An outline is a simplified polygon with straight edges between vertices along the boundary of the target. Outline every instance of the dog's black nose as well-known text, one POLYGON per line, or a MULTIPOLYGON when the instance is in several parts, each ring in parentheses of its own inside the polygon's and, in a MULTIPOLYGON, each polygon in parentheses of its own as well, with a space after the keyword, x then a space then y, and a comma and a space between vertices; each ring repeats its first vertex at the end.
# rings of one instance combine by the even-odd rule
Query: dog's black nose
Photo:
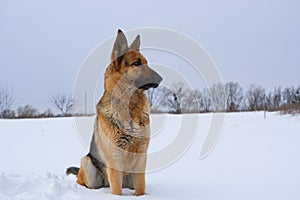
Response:
POLYGON ((156 88, 162 81, 163 79, 157 72, 154 78, 154 83, 158 84, 157 85, 156 88))

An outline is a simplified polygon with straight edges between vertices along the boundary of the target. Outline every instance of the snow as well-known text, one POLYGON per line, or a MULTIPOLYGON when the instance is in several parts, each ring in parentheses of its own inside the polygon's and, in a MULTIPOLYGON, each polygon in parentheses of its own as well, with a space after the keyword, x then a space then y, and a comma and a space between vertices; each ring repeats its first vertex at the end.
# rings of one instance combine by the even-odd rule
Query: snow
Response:
MULTIPOLYGON (((139 197, 133 196, 134 190, 123 189, 124 196, 115 196, 110 194, 110 188, 91 190, 78 185, 75 177, 65 175, 66 168, 70 166, 78 166, 81 158, 86 154, 87 150, 78 134, 77 126, 73 118, 6 120, 0 120, 0 144, 1 148, 0 155, 1 162, 0 167, 0 200, 21 199, 25 200, 34 199, 44 200, 51 199, 87 199, 91 200, 98 199, 156 199, 189 199, 193 200, 202 199, 209 200, 222 199, 238 200, 243 199, 287 199, 291 200, 300 198, 300 117, 283 116, 276 113, 268 113, 265 120, 262 112, 247 112, 245 113, 233 113, 227 114, 221 138, 215 148, 209 156, 203 160, 199 160, 199 155, 202 143, 210 124, 211 114, 199 114, 199 125, 196 136, 184 154, 178 159, 163 168, 147 173, 146 195, 139 197)), ((175 138, 182 119, 177 115, 152 115, 152 131, 154 132, 149 149, 150 154, 165 148, 175 138)), ((83 118, 89 125, 93 125, 94 117, 83 118)), ((91 134, 92 126, 86 130, 91 134)))

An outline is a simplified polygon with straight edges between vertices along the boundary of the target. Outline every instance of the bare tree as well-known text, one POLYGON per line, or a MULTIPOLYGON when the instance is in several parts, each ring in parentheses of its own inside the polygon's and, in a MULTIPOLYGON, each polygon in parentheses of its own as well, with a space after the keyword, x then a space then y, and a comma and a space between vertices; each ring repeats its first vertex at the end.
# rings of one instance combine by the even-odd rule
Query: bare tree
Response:
POLYGON ((215 84, 211 87, 210 88, 211 103, 212 107, 212 111, 219 112, 225 111, 225 89, 223 84, 222 83, 219 83, 215 84))
POLYGON ((195 113, 199 112, 199 103, 197 99, 197 95, 196 90, 188 89, 185 91, 185 95, 183 96, 182 103, 182 111, 185 113, 195 113))
POLYGON ((178 83, 173 85, 172 91, 173 103, 173 104, 175 108, 176 114, 181 114, 182 112, 182 106, 184 98, 184 95, 185 97, 187 91, 185 90, 184 86, 185 85, 181 82, 178 83))
POLYGON ((246 93, 246 103, 249 111, 255 111, 264 110, 266 93, 265 89, 260 86, 253 84, 252 83, 246 93))
POLYGON ((39 114, 39 117, 42 118, 49 118, 54 117, 54 115, 50 108, 47 108, 44 112, 39 114))
POLYGON ((16 117, 15 111, 10 109, 8 109, 4 110, 1 114, 1 117, 7 119, 12 119, 16 117))
POLYGON ((150 105, 151 111, 155 112, 159 111, 159 110, 163 103, 164 99, 163 95, 164 93, 164 86, 160 86, 156 88, 155 89, 151 88, 146 91, 145 93, 148 99, 150 105))
POLYGON ((26 106, 22 106, 17 109, 18 117, 19 118, 32 118, 37 117, 38 113, 38 110, 30 105, 24 105, 26 106))
POLYGON ((10 110, 10 109, 13 103, 14 99, 13 91, 8 89, 3 88, 1 89, 0 87, 0 117, 5 117, 3 116, 7 114, 12 112, 10 110))
POLYGON ((283 92, 282 93, 283 98, 284 102, 280 109, 282 114, 291 114, 293 115, 300 114, 300 86, 296 89, 293 87, 289 88, 285 88, 283 92))
POLYGON ((282 93, 280 85, 279 87, 275 87, 273 92, 272 101, 272 110, 277 110, 281 107, 282 103, 282 93))
POLYGON ((244 97, 243 94, 243 90, 239 83, 235 82, 229 82, 225 84, 226 102, 226 110, 230 112, 237 111, 241 109, 241 104, 244 97))
POLYGON ((62 116, 69 116, 72 108, 74 104, 74 100, 72 96, 60 95, 52 95, 50 100, 53 105, 61 112, 62 116))
POLYGON ((159 93, 160 95, 161 103, 158 107, 158 110, 161 112, 165 112, 167 113, 174 112, 175 108, 174 107, 172 96, 172 90, 166 87, 162 86, 160 89, 160 93, 159 93))
POLYGON ((201 90, 195 90, 195 98, 197 99, 198 111, 199 112, 210 112, 211 110, 211 99, 209 91, 207 88, 205 88, 200 91, 201 90))
POLYGON ((300 103, 300 85, 295 91, 295 93, 292 98, 292 103, 296 104, 300 103))
POLYGON ((162 87, 161 91, 160 95, 161 94, 162 101, 161 102, 161 106, 160 106, 163 112, 168 112, 172 113, 181 114, 182 112, 182 107, 183 99, 185 95, 186 90, 184 88, 184 84, 182 83, 177 83, 179 84, 174 84, 172 88, 162 87))
POLYGON ((286 87, 282 92, 283 103, 285 104, 289 104, 292 103, 292 99, 295 93, 295 88, 293 87, 286 87))
POLYGON ((273 110, 274 110, 273 97, 272 91, 271 93, 270 91, 267 96, 266 94, 265 101, 265 106, 266 110, 270 111, 273 110))
POLYGON ((176 113, 176 102, 174 100, 173 96, 173 92, 170 88, 164 87, 162 87, 161 92, 161 96, 162 100, 161 102, 160 111, 170 113, 176 113))

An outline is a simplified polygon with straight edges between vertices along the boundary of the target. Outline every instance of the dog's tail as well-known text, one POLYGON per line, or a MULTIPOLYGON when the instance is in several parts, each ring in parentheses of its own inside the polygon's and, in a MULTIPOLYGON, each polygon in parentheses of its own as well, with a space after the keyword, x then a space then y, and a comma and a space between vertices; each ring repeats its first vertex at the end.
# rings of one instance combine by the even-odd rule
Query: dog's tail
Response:
POLYGON ((67 167, 66 174, 68 175, 72 174, 78 176, 79 168, 77 167, 69 167, 68 169, 67 167))

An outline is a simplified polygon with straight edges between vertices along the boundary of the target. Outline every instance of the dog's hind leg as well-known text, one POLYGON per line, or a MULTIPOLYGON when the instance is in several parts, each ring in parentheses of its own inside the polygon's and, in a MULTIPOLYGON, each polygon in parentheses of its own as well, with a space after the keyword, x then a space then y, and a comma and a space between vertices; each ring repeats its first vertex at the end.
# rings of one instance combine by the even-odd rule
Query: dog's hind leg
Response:
POLYGON ((106 186, 105 183, 104 177, 102 177, 99 171, 93 164, 91 160, 88 156, 86 156, 82 158, 81 163, 80 170, 79 168, 77 183, 81 185, 85 186, 92 189, 96 189, 101 187, 105 187, 106 186))

